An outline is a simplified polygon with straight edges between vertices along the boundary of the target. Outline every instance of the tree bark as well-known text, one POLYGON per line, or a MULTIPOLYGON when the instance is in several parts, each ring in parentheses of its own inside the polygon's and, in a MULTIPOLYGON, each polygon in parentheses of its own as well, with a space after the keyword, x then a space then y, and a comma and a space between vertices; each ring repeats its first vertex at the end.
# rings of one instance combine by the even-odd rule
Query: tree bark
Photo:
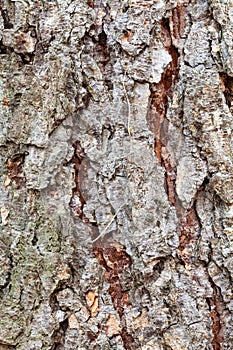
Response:
POLYGON ((1 135, 1 170, 0 303, 0 349, 35 350, 89 349, 162 350, 233 350, 232 296, 233 260, 233 160, 232 156, 233 40, 233 8, 230 1, 210 0, 120 0, 54 0, 44 1, 20 0, 14 1, 2 0, 0 4, 1 135))

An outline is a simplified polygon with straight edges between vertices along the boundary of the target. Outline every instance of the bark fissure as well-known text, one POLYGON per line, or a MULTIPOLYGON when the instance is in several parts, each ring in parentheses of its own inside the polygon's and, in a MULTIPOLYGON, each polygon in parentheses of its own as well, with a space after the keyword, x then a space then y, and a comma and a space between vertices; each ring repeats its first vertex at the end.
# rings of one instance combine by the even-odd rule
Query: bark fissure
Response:
POLYGON ((8 257, 9 259, 9 270, 5 279, 5 283, 1 286, 0 287, 0 294, 2 298, 3 296, 6 291, 6 290, 10 290, 11 288, 12 278, 13 262, 13 257, 12 253, 9 253, 8 257))
POLYGON ((226 102, 226 103, 231 111, 232 113, 232 109, 233 93, 233 77, 230 76, 225 73, 220 73, 220 78, 222 82, 222 87, 226 102))
POLYGON ((222 349, 222 345, 221 345, 223 340, 222 333, 222 324, 221 315, 225 305, 221 293, 220 289, 214 282, 208 273, 209 281, 213 291, 213 295, 211 298, 207 298, 206 300, 209 307, 210 312, 210 316, 212 320, 212 331, 213 337, 211 343, 213 347, 214 350, 220 350, 222 349))
POLYGON ((98 260, 100 265, 104 267, 105 271, 104 278, 110 285, 109 289, 109 293, 112 299, 113 305, 120 318, 120 326, 121 328, 119 332, 126 350, 133 350, 138 348, 137 340, 134 335, 128 332, 127 327, 126 321, 124 313, 124 308, 128 306, 129 302, 128 287, 124 286, 124 283, 122 277, 125 270, 129 270, 132 263, 130 256, 126 252, 124 248, 118 249, 114 247, 105 248, 95 247, 94 250, 94 254, 98 260))
POLYGON ((9 47, 5 45, 4 45, 2 40, 0 40, 0 55, 9 54, 13 52, 14 51, 13 48, 9 47))
MULTIPOLYGON (((102 80, 104 84, 108 91, 113 91, 113 84, 111 78, 113 74, 113 68, 112 68, 110 47, 108 44, 108 38, 106 33, 104 29, 104 23, 108 23, 111 21, 110 14, 110 9, 108 4, 104 4, 101 2, 97 4, 94 1, 89 3, 89 6, 95 10, 96 14, 96 18, 89 30, 85 35, 83 41, 85 45, 83 52, 94 59, 98 66, 102 74, 102 80)), ((87 85, 87 91, 88 89, 88 83, 87 85)))
MULTIPOLYGON (((147 118, 154 134, 155 140, 154 148, 156 156, 159 162, 165 169, 165 188, 170 202, 174 207, 176 200, 176 192, 175 187, 176 169, 170 165, 169 156, 166 151, 167 133, 169 121, 166 117, 168 107, 172 94, 173 89, 179 72, 179 52, 172 42, 172 35, 168 18, 164 18, 161 22, 161 31, 164 45, 171 56, 172 60, 163 73, 160 82, 157 84, 151 85, 151 92, 149 109, 147 118)), ((173 25, 173 30, 176 28, 173 25)))
POLYGON ((26 182, 26 180, 23 167, 25 156, 27 154, 15 154, 15 155, 8 159, 7 165, 8 169, 8 175, 9 179, 15 183, 17 189, 19 189, 24 186, 25 186, 26 182))
POLYGON ((55 315, 57 311, 61 310, 62 311, 68 311, 65 316, 63 320, 59 322, 58 326, 54 331, 52 335, 52 341, 53 343, 52 350, 60 349, 60 346, 65 346, 65 342, 66 332, 69 326, 68 315, 69 317, 69 311, 66 307, 66 310, 61 309, 61 308, 57 299, 57 294, 62 291, 68 288, 72 289, 73 274, 73 270, 72 267, 70 271, 71 273, 71 277, 69 281, 60 281, 50 296, 49 303, 53 313, 55 315))
POLYGON ((165 18, 161 23, 161 26, 164 39, 164 44, 172 58, 172 62, 167 67, 162 75, 160 82, 151 88, 150 106, 149 107, 148 119, 155 137, 155 147, 154 145, 155 154, 161 166, 163 166, 165 170, 165 189, 167 193, 170 204, 176 208, 177 216, 179 220, 180 232, 180 243, 178 251, 180 252, 184 263, 188 263, 191 257, 185 255, 184 251, 191 242, 196 239, 196 232, 199 232, 199 221, 196 213, 194 203, 190 209, 184 209, 177 195, 176 188, 176 167, 171 165, 170 156, 166 148, 166 145, 168 141, 168 132, 169 122, 166 117, 169 101, 171 98, 175 83, 179 73, 179 56, 178 49, 172 44, 172 40, 180 37, 179 30, 180 32, 179 26, 178 13, 173 11, 173 15, 170 20, 165 18))
MULTIPOLYGON (((196 203, 200 190, 203 191, 203 186, 196 194, 189 209, 183 208, 182 204, 177 195, 176 188, 176 175, 177 171, 175 167, 171 165, 170 156, 166 148, 168 140, 168 134, 169 122, 166 117, 169 101, 171 98, 175 83, 179 73, 179 54, 177 48, 171 43, 174 38, 177 40, 181 37, 179 26, 179 15, 176 8, 170 19, 163 19, 161 26, 164 39, 164 44, 168 51, 172 57, 172 61, 162 74, 161 81, 154 86, 151 86, 151 91, 148 120, 155 137, 155 143, 154 148, 155 154, 160 164, 165 170, 165 188, 170 204, 175 207, 179 223, 180 234, 179 239, 178 256, 182 263, 187 267, 196 266, 197 262, 193 249, 197 242, 201 229, 201 222, 196 209, 196 203), (172 25, 172 31, 170 28, 172 25)), ((214 350, 221 350, 222 335, 221 314, 224 304, 219 288, 212 280, 206 267, 206 271, 213 293, 213 298, 207 298, 210 310, 210 315, 212 322, 212 331, 213 337, 211 342, 214 350)), ((230 108, 233 94, 232 79, 224 74, 221 76, 224 86, 224 92, 227 104, 230 108)))
POLYGON ((54 345, 52 346, 52 350, 59 350, 62 345, 64 348, 65 342, 65 338, 66 332, 68 328, 68 318, 65 319, 65 320, 59 323, 59 328, 53 333, 52 337, 54 345))
POLYGON ((0 350, 11 350, 16 349, 17 345, 10 345, 2 343, 0 343, 0 350))
POLYGON ((85 216, 83 212, 83 208, 85 203, 86 203, 84 198, 81 192, 80 183, 79 172, 82 160, 85 158, 85 154, 79 142, 77 142, 73 145, 74 149, 74 153, 73 157, 71 161, 74 165, 74 174, 75 186, 73 189, 72 197, 71 200, 70 205, 75 214, 75 216, 77 216, 82 220, 85 222, 89 222, 85 216), (76 203, 74 199, 75 196, 77 196, 80 202, 76 203))
MULTIPOLYGON (((7 9, 1 9, 1 13, 3 20, 4 28, 7 29, 11 29, 13 28, 13 24, 11 23, 7 9)), ((0 5, 1 7, 1 3, 0 5)))
POLYGON ((72 196, 69 204, 73 214, 75 218, 78 218, 90 228, 92 236, 92 240, 99 236, 99 230, 96 222, 89 219, 85 213, 84 208, 86 203, 86 199, 82 190, 81 185, 87 174, 88 168, 90 165, 86 155, 84 151, 81 146, 79 141, 76 141, 73 146, 74 150, 74 154, 70 162, 74 164, 74 180, 75 186, 72 191, 72 196))

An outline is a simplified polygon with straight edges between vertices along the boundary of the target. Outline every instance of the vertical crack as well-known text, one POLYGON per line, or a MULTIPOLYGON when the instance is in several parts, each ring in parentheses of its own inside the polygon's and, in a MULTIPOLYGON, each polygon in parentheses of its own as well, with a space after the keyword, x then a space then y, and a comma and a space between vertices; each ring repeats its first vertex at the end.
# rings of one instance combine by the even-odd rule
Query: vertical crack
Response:
POLYGON ((74 165, 74 178, 75 186, 72 191, 72 196, 69 204, 73 214, 75 218, 79 218, 91 229, 92 235, 92 240, 99 235, 99 231, 96 222, 92 222, 85 214, 85 210, 86 199, 87 199, 85 190, 89 184, 85 183, 87 172, 90 165, 89 161, 84 151, 81 146, 79 141, 76 141, 73 146, 74 150, 74 154, 71 161, 74 165))
POLYGON ((84 150, 82 148, 79 142, 77 141, 73 146, 74 150, 74 154, 72 160, 71 160, 74 165, 74 174, 75 186, 73 189, 72 197, 71 199, 70 206, 75 214, 76 217, 77 215, 80 219, 85 221, 85 216, 83 212, 83 208, 85 203, 86 203, 84 198, 81 192, 80 183, 80 170, 81 164, 85 156, 84 150))
POLYGON ((206 300, 209 307, 210 315, 210 316, 212 320, 212 333, 213 337, 211 343, 213 347, 214 350, 221 350, 222 348, 221 344, 223 340, 222 337, 221 312, 222 313, 223 308, 224 304, 223 298, 221 294, 220 288, 216 285, 208 273, 209 281, 213 291, 213 294, 212 298, 207 298, 206 300))
MULTIPOLYGON (((1 11, 1 15, 3 20, 4 29, 11 29, 13 28, 13 24, 11 23, 7 9, 3 9, 2 7, 1 11)), ((1 3, 0 5, 1 7, 1 3)))
POLYGON ((196 240, 200 231, 200 222, 195 207, 195 200, 190 208, 187 209, 183 208, 182 204, 178 197, 176 190, 176 179, 177 171, 176 167, 171 160, 168 152, 166 146, 168 142, 169 135, 168 131, 169 121, 167 118, 167 112, 174 88, 179 72, 179 51, 175 44, 185 36, 184 29, 185 16, 184 9, 181 5, 174 9, 170 18, 163 18, 161 22, 161 32, 163 40, 163 44, 173 59, 163 72, 160 83, 151 86, 151 92, 149 109, 147 118, 150 126, 154 134, 155 140, 154 148, 155 154, 160 164, 165 170, 165 188, 170 204, 175 207, 179 222, 180 234, 180 243, 178 250, 181 259, 184 264, 192 264, 191 245, 196 240))
POLYGON ((8 256, 9 260, 8 271, 5 279, 5 283, 1 286, 0 287, 0 295, 3 299, 3 296, 7 287, 9 291, 11 289, 12 277, 12 271, 14 266, 13 261, 13 256, 11 252, 9 252, 8 256))
POLYGON ((86 33, 84 37, 84 41, 85 47, 84 52, 89 56, 91 55, 98 64, 98 66, 102 74, 102 78, 103 82, 109 91, 112 91, 113 85, 111 78, 113 74, 113 70, 111 62, 110 51, 108 43, 108 38, 106 32, 104 28, 104 23, 109 23, 111 20, 110 9, 108 4, 103 4, 102 2, 95 4, 95 1, 89 0, 88 5, 95 10, 96 14, 96 20, 92 25, 88 33, 86 33), (105 19, 103 22, 103 18, 105 19))
MULTIPOLYGON (((163 40, 163 44, 171 56, 172 60, 163 73, 160 82, 157 84, 151 85, 151 93, 148 112, 147 119, 155 138, 154 148, 155 154, 161 166, 165 167, 165 182, 164 186, 168 196, 169 201, 174 207, 177 202, 177 197, 175 185, 176 177, 176 168, 172 166, 169 157, 169 155, 166 149, 166 145, 168 141, 168 130, 169 122, 166 116, 169 103, 179 71, 179 52, 172 42, 172 35, 170 25, 172 20, 167 18, 163 18, 161 22, 161 33, 163 40)), ((174 32, 175 25, 173 25, 172 27, 174 32)))
POLYGON ((65 340, 65 335, 68 328, 68 318, 65 319, 65 320, 59 323, 59 327, 58 330, 55 331, 52 336, 54 344, 52 348, 52 350, 60 350, 62 345, 63 346, 64 346, 65 340))
MULTIPOLYGON (((201 230, 201 223, 196 208, 196 203, 200 191, 198 191, 189 209, 184 209, 177 195, 176 188, 176 168, 171 161, 170 156, 166 148, 169 136, 168 132, 169 122, 167 118, 167 113, 168 107, 179 71, 179 54, 178 50, 174 44, 182 37, 181 32, 182 30, 180 21, 182 16, 176 7, 169 19, 164 18, 161 22, 161 30, 164 41, 164 45, 172 57, 172 61, 165 70, 159 83, 151 86, 151 92, 148 116, 148 122, 154 134, 155 139, 154 152, 160 164, 165 170, 165 188, 170 204, 175 207, 179 223, 179 228, 180 232, 178 252, 180 261, 186 266, 190 266, 194 267, 196 262, 193 251, 193 243, 196 243, 201 230)), ((214 282, 208 272, 207 266, 205 267, 207 275, 212 291, 212 297, 206 299, 209 306, 210 316, 212 323, 212 339, 211 343, 214 350, 222 350, 222 343, 223 339, 222 332, 222 313, 224 309, 224 302, 220 289, 214 282)), ((233 98, 233 80, 225 74, 221 74, 221 78, 223 83, 223 89, 226 101, 230 109, 233 98)), ((202 184, 205 187, 206 178, 202 184)))
MULTIPOLYGON (((57 329, 55 329, 52 335, 53 345, 52 350, 57 350, 64 347, 65 343, 65 339, 66 333, 67 330, 69 325, 68 317, 66 314, 65 317, 63 321, 59 322, 57 329)), ((58 301, 57 298, 57 294, 61 291, 65 289, 72 284, 72 282, 73 276, 72 275, 70 281, 59 281, 58 284, 51 294, 50 297, 49 303, 53 313, 54 315, 59 309, 60 311, 60 306, 58 301)), ((72 274, 72 269, 71 272, 72 274)))
POLYGON ((126 253, 125 248, 121 247, 120 249, 113 247, 106 248, 96 247, 94 249, 94 254, 99 262, 100 265, 104 267, 105 271, 104 278, 110 285, 109 289, 109 293, 112 299, 113 305, 120 318, 120 328, 119 333, 122 339, 124 346, 126 350, 133 350, 138 348, 138 344, 137 340, 134 335, 128 332, 124 310, 129 304, 127 288, 124 283, 122 276, 125 270, 129 270, 131 266, 132 262, 130 256, 126 253))
POLYGON ((25 157, 26 153, 24 154, 16 154, 9 158, 7 162, 8 174, 9 181, 13 181, 15 184, 17 189, 19 189, 25 186, 26 180, 23 167, 25 157))
POLYGON ((218 73, 220 74, 220 78, 222 82, 222 83, 223 95, 224 93, 226 103, 231 111, 233 99, 233 77, 231 77, 225 73, 218 73))
POLYGON ((175 187, 176 169, 170 165, 169 156, 166 151, 166 146, 168 139, 168 119, 166 118, 169 101, 172 95, 172 93, 179 71, 179 53, 177 48, 172 44, 172 36, 170 28, 169 19, 164 17, 161 22, 161 32, 163 40, 163 44, 171 56, 172 60, 163 73, 160 82, 157 84, 151 85, 151 92, 149 109, 147 117, 150 126, 154 134, 155 140, 154 148, 155 154, 159 162, 165 169, 165 188, 170 202, 174 207, 176 200, 176 192, 175 187))

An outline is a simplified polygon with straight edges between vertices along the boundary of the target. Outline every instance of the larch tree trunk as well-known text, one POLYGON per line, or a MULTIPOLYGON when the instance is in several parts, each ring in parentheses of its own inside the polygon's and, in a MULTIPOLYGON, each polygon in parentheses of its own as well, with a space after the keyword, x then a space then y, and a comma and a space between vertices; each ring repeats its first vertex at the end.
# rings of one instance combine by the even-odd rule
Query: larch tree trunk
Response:
POLYGON ((227 0, 1 0, 0 7, 1 131, 0 135, 1 157, 0 313, 0 350, 98 350, 116 349, 121 350, 233 350, 233 344, 233 282, 233 166, 232 147, 233 105, 233 4, 227 0))

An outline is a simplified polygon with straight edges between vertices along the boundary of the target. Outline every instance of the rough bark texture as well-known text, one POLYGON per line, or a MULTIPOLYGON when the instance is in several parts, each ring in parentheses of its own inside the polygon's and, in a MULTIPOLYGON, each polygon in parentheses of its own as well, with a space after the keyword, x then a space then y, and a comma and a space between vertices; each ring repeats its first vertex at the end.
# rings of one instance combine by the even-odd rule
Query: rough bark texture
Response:
POLYGON ((233 4, 227 0, 150 0, 80 0, 16 1, 1 0, 0 7, 1 134, 1 215, 0 258, 0 349, 35 350, 89 349, 162 350, 233 350, 232 293, 233 263, 233 159, 232 155, 233 97, 233 4))

